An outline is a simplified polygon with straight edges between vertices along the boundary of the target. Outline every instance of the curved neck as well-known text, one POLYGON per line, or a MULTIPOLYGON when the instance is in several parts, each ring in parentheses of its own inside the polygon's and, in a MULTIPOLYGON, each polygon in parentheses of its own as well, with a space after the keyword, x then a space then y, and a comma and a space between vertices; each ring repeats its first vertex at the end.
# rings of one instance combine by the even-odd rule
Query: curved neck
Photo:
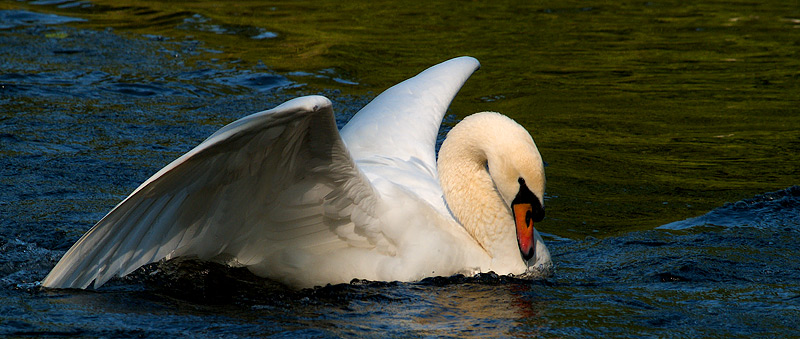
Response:
POLYGON ((520 257, 517 245, 513 217, 509 208, 498 191, 487 167, 487 152, 491 147, 492 140, 496 139, 491 133, 496 130, 465 119, 453 128, 448 134, 440 149, 438 157, 439 178, 446 202, 453 215, 461 224, 489 254, 494 259, 520 257))

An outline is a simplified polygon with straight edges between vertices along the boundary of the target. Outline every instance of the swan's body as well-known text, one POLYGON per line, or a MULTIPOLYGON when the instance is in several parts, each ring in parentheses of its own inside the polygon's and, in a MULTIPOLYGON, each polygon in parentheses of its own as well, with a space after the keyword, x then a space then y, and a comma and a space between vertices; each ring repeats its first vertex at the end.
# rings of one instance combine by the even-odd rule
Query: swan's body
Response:
POLYGON ((498 113, 480 113, 466 118, 451 130, 441 149, 437 165, 434 149, 438 129, 446 110, 458 90, 479 65, 475 58, 461 57, 439 64, 384 92, 363 109, 339 132, 336 128, 330 100, 319 96, 302 97, 231 123, 148 179, 73 245, 41 284, 46 287, 75 288, 98 287, 115 275, 124 275, 147 263, 179 256, 194 256, 203 259, 226 259, 229 263, 246 266, 256 274, 299 287, 348 282, 353 279, 414 281, 429 276, 444 276, 493 271, 499 274, 522 274, 550 264, 550 255, 532 224, 543 217, 544 172, 540 156, 527 130, 498 113))

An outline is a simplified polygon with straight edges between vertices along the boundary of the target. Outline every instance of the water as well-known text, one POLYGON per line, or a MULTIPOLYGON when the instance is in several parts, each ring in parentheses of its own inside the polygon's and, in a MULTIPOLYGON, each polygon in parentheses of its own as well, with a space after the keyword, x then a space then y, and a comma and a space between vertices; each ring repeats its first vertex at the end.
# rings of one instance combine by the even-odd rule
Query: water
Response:
POLYGON ((620 4, 578 2, 467 4, 452 9, 445 1, 406 7, 378 1, 347 3, 281 3, 239 2, 236 7, 205 1, 166 6, 158 2, 0 1, 0 327, 0 336, 163 337, 419 337, 788 337, 800 335, 800 189, 797 180, 800 81, 797 43, 800 39, 800 6, 795 2, 682 4, 671 2, 620 4), (512 116, 531 130, 548 165, 548 218, 540 224, 556 265, 554 276, 537 282, 494 276, 431 278, 418 283, 364 282, 294 292, 239 270, 189 260, 155 264, 94 291, 41 290, 37 284, 73 242, 144 179, 228 122, 299 95, 320 93, 332 98, 340 125, 380 91, 432 64, 460 54, 476 55, 484 64, 458 96, 448 123, 476 110, 498 110, 512 116))

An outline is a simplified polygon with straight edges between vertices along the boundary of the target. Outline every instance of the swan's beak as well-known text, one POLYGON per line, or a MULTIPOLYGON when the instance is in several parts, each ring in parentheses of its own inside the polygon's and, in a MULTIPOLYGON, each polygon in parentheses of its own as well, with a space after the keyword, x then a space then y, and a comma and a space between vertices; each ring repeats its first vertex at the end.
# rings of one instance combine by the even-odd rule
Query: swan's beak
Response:
POLYGON ((512 204, 516 227, 518 243, 520 251, 525 261, 527 261, 532 258, 535 253, 534 222, 534 209, 532 205, 533 204, 525 203, 512 204))

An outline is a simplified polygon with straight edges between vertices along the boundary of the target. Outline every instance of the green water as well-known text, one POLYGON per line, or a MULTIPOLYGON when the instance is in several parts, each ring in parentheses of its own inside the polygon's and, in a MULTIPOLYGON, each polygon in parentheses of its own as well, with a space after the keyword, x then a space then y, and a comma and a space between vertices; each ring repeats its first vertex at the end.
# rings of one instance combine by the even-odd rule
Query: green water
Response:
POLYGON ((387 2, 107 1, 38 0, 29 2, 0 0, 0 337, 297 337, 580 337, 720 337, 725 338, 798 337, 800 326, 800 189, 798 185, 800 6, 797 1, 748 2, 427 2, 419 7, 387 2), (40 289, 38 284, 70 245, 141 182, 229 121, 300 95, 322 93, 334 100, 340 123, 379 92, 429 66, 458 55, 474 55, 484 64, 456 98, 451 111, 458 118, 475 111, 496 110, 512 116, 529 128, 548 164, 547 218, 539 225, 555 262, 554 276, 536 282, 496 276, 430 278, 419 282, 360 282, 295 292, 243 271, 206 263, 174 261, 152 265, 93 291, 40 289))
POLYGON ((429 66, 457 55, 472 55, 484 65, 465 85, 450 109, 457 117, 484 110, 499 111, 516 119, 530 130, 548 164, 547 219, 538 226, 542 231, 567 237, 606 236, 646 229, 701 214, 725 203, 798 184, 800 135, 800 1, 656 1, 650 2, 574 1, 428 1, 423 4, 383 1, 97 1, 86 9, 63 2, 47 5, 12 1, 0 2, 0 9, 25 9, 87 19, 69 26, 92 29, 112 29, 118 34, 158 36, 175 41, 197 41, 197 49, 179 58, 201 63, 207 60, 236 63, 245 69, 261 65, 306 85, 295 90, 298 95, 333 89, 344 95, 371 96, 429 66), (294 75, 290 72, 328 72, 345 81, 294 75), (251 38, 265 32, 276 33, 276 37, 251 38))

